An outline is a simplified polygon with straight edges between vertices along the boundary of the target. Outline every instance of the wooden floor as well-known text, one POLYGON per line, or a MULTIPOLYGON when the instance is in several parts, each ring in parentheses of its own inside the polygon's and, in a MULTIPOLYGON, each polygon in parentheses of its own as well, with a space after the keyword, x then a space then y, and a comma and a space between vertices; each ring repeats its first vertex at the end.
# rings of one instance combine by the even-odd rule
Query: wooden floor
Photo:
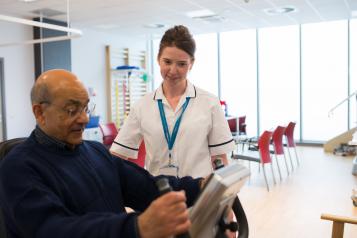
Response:
MULTIPOLYGON (((320 219, 321 213, 331 213, 337 215, 357 217, 357 208, 354 207, 351 199, 352 189, 357 187, 357 178, 351 174, 353 157, 345 157, 324 153, 322 147, 298 147, 298 155, 300 159, 300 165, 287 177, 285 165, 281 157, 279 161, 282 172, 283 180, 279 181, 277 168, 275 167, 275 176, 278 183, 274 186, 269 165, 266 170, 271 188, 269 193, 266 188, 262 171, 259 172, 257 163, 251 162, 251 177, 239 194, 240 199, 247 214, 250 230, 250 237, 255 238, 316 238, 331 237, 332 222, 320 219)), ((344 238, 357 238, 357 225, 346 224, 345 229, 344 238)), ((248 166, 248 162, 242 162, 248 166)))

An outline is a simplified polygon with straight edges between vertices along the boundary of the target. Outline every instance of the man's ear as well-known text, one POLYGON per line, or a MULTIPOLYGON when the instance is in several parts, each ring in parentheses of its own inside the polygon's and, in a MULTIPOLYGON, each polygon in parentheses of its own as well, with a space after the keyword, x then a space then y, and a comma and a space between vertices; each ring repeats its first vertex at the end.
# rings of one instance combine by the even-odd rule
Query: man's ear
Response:
POLYGON ((32 107, 33 112, 37 122, 39 125, 43 125, 45 123, 45 119, 44 112, 42 105, 38 104, 33 104, 32 107))

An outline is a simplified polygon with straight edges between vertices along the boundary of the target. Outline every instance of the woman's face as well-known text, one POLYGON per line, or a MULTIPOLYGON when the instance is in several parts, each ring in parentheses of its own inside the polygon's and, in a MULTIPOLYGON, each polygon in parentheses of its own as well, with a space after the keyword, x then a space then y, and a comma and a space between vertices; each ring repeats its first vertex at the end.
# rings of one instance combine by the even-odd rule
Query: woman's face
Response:
POLYGON ((178 82, 187 79, 187 74, 191 69, 193 65, 193 61, 190 55, 184 51, 175 47, 165 47, 162 51, 161 56, 159 56, 158 61, 160 68, 161 75, 164 80, 174 82, 178 82))

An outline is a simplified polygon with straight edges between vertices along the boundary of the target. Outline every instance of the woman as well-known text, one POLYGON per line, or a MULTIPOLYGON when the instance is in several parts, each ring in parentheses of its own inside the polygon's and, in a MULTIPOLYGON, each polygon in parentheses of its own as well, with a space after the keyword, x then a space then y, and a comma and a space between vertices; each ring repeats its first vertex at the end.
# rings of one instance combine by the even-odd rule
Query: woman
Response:
POLYGON ((217 97, 191 84, 187 79, 187 75, 194 65, 195 42, 191 34, 185 26, 176 26, 166 31, 161 40, 157 59, 163 81, 157 90, 147 95, 137 102, 131 110, 129 115, 110 149, 113 154, 123 158, 136 158, 140 142, 144 138, 146 150, 146 169, 155 175, 162 174, 172 175, 180 177, 188 175, 194 177, 208 176, 214 169, 213 163, 218 157, 227 165, 226 154, 234 150, 235 145, 222 109, 217 97))

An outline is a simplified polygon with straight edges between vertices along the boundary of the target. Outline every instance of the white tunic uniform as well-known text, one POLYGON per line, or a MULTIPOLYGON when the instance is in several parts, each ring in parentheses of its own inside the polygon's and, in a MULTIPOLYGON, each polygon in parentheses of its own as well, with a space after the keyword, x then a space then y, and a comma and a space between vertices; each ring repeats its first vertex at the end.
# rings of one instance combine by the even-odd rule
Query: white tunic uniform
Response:
POLYGON ((148 94, 138 101, 133 107, 118 134, 110 150, 115 153, 119 154, 132 158, 136 158, 141 140, 144 139, 146 150, 146 154, 145 165, 147 170, 154 175, 159 175, 159 169, 169 163, 169 156, 168 145, 164 133, 157 101, 158 99, 162 99, 167 122, 171 136, 174 125, 181 113, 182 107, 186 100, 186 97, 190 97, 189 103, 183 115, 176 139, 172 149, 172 163, 179 167, 179 177, 187 176, 198 177, 206 176, 212 172, 211 156, 228 153, 234 150, 235 146, 229 127, 217 97, 210 93, 196 87, 188 82, 185 92, 174 111, 169 104, 164 95, 161 86, 154 92, 148 94))

